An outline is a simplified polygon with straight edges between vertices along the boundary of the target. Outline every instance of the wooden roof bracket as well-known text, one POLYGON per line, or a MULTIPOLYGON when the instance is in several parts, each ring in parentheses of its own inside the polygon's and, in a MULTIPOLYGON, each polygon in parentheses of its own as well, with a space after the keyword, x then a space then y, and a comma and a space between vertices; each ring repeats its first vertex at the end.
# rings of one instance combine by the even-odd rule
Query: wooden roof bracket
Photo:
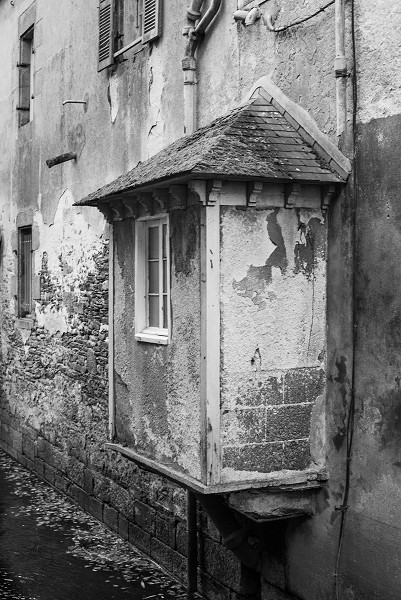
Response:
POLYGON ((219 201, 222 188, 223 184, 223 180, 219 179, 214 179, 208 182, 207 188, 206 205, 209 206, 215 206, 218 201, 219 201))
POLYGON ((261 194, 263 190, 263 181, 254 181, 247 184, 247 206, 251 207, 255 207, 257 204, 261 194))
POLYGON ((301 184, 297 183, 291 183, 289 184, 285 184, 284 189, 284 200, 285 208, 290 209, 300 205, 301 192, 302 188, 301 184))
POLYGON ((331 204, 337 196, 339 191, 339 186, 332 184, 328 184, 330 185, 321 186, 321 207, 322 211, 328 210, 331 204))

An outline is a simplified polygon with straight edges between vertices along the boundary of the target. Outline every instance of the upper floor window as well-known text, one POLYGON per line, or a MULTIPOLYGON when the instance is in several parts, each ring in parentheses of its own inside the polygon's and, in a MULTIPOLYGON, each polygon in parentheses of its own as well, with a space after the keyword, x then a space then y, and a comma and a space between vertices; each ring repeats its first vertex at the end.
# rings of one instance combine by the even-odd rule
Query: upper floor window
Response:
POLYGON ((19 125, 20 127, 31 121, 33 117, 33 83, 34 61, 34 29, 32 25, 20 38, 20 56, 18 64, 19 72, 19 103, 18 107, 19 115, 19 125))
POLYGON ((100 0, 99 7, 99 53, 98 72, 114 63, 115 58, 136 45, 144 44, 160 36, 162 20, 162 0, 100 0))
POLYGON ((170 313, 169 309, 170 299, 170 264, 168 220, 167 216, 151 218, 138 219, 136 225, 136 244, 135 271, 136 275, 135 292, 135 301, 136 339, 140 341, 168 344, 170 313))
POLYGON ((32 307, 32 227, 22 227, 18 229, 18 317, 25 317, 31 313, 32 307))

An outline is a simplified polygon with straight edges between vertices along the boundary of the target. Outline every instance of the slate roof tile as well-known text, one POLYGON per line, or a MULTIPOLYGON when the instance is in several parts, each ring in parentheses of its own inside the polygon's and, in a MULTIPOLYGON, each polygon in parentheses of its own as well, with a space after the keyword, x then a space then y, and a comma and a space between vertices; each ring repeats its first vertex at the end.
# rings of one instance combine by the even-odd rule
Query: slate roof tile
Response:
POLYGON ((340 183, 345 180, 337 173, 330 169, 325 151, 320 156, 295 128, 293 119, 289 122, 278 108, 260 96, 256 96, 246 103, 214 121, 209 126, 199 129, 192 134, 179 139, 160 152, 110 183, 75 204, 80 205, 95 205, 100 201, 111 199, 123 191, 134 191, 150 186, 159 187, 179 178, 183 181, 196 178, 213 178, 291 182, 297 181, 340 183))

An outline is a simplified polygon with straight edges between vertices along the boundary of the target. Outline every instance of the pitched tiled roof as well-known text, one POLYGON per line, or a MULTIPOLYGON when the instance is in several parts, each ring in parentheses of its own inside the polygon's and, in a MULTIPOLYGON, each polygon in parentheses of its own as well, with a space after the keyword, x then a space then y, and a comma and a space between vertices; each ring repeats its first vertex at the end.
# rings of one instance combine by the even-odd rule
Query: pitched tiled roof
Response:
POLYGON ((345 181, 347 174, 331 169, 325 159, 312 148, 314 140, 294 122, 290 115, 259 94, 228 114, 215 120, 211 125, 199 129, 192 134, 179 139, 152 157, 80 201, 76 205, 95 205, 122 192, 139 190, 148 186, 161 187, 171 181, 182 181, 199 178, 214 178, 236 180, 253 180, 276 182, 339 183, 345 181))

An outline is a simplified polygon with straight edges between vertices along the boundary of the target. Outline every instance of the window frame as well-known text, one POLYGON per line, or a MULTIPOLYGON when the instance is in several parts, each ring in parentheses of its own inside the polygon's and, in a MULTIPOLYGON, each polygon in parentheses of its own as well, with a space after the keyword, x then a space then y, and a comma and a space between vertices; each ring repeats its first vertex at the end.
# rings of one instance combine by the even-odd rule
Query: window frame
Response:
MULTIPOLYGON (((135 225, 135 339, 138 341, 166 345, 170 343, 171 339, 171 315, 170 304, 171 300, 170 279, 171 260, 170 255, 170 238, 169 215, 164 213, 154 215, 141 217, 137 219, 135 225), (167 316, 167 328, 149 326, 149 269, 148 242, 149 228, 155 226, 155 222, 161 230, 161 236, 159 233, 159 240, 162 239, 162 227, 166 224, 166 249, 167 273, 166 290, 167 316)), ((159 243, 159 282, 162 280, 163 272, 162 262, 163 258, 163 251, 162 244, 159 243)), ((159 286, 159 297, 164 295, 163 288, 161 291, 159 286)), ((162 310, 160 310, 160 317, 162 314, 162 310)))
POLYGON ((127 38, 130 38, 126 29, 127 19, 127 7, 126 0, 116 0, 116 8, 118 4, 118 7, 116 11, 118 24, 117 27, 118 34, 117 35, 117 42, 121 39, 123 40, 123 44, 114 51, 114 58, 116 58, 132 48, 142 43, 142 29, 144 5, 144 0, 134 0, 135 7, 132 9, 135 14, 135 23, 134 28, 136 35, 131 40, 127 42, 127 38))
POLYGON ((33 88, 34 80, 34 56, 35 52, 34 45, 34 25, 31 25, 20 37, 19 60, 18 64, 19 72, 19 104, 17 108, 19 112, 19 122, 18 124, 20 128, 30 123, 33 119, 33 98, 34 92, 33 88))
POLYGON ((18 227, 18 262, 17 293, 17 310, 18 318, 28 318, 32 313, 33 291, 33 229, 31 225, 18 227), (28 248, 29 254, 29 260, 25 260, 26 256, 27 256, 22 237, 28 230, 30 235, 30 244, 28 248), (29 264, 28 274, 25 269, 28 262, 29 264))
POLYGON ((117 58, 129 50, 138 47, 137 51, 141 50, 146 44, 159 38, 162 34, 163 5, 161 0, 134 0, 134 4, 131 0, 99 0, 98 63, 98 72, 102 71, 115 63, 117 58), (131 31, 127 31, 127 24, 129 15, 134 15, 134 25, 131 31))

